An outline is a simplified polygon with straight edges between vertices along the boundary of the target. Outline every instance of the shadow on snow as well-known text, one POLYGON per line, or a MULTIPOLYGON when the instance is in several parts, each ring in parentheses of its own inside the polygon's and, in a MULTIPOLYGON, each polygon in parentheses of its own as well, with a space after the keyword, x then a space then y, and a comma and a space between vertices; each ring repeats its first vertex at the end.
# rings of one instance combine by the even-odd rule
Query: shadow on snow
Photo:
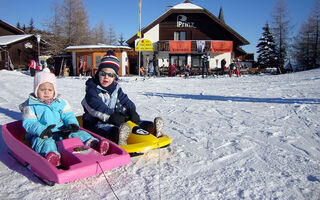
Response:
POLYGON ((268 103, 289 104, 320 104, 320 99, 310 99, 312 98, 306 99, 300 99, 280 98, 262 98, 248 97, 224 96, 210 95, 206 95, 198 94, 200 95, 188 94, 179 94, 161 93, 145 92, 147 93, 143 93, 143 95, 150 96, 158 96, 164 98, 180 98, 187 99, 202 100, 223 101, 241 102, 260 103, 268 103))

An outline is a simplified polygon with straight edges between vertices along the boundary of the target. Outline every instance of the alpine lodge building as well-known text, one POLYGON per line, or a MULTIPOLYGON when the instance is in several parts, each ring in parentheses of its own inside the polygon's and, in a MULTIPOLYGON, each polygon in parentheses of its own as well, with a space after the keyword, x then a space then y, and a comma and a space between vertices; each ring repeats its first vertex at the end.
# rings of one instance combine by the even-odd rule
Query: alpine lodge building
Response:
POLYGON ((224 58, 228 67, 234 58, 242 60, 247 56, 245 51, 241 49, 241 46, 250 44, 249 42, 225 23, 223 13, 221 8, 218 17, 215 16, 207 10, 192 3, 188 0, 185 0, 184 2, 170 8, 164 14, 141 30, 141 38, 135 35, 125 42, 133 49, 135 49, 135 53, 128 55, 129 61, 128 65, 132 74, 138 74, 139 58, 137 47, 140 41, 144 40, 151 41, 153 47, 153 51, 148 50, 144 51, 140 51, 140 66, 146 68, 151 61, 154 61, 161 71, 166 71, 170 65, 174 64, 177 70, 188 64, 193 71, 201 70, 202 62, 201 56, 205 54, 209 57, 209 72, 221 70, 221 62, 224 58))

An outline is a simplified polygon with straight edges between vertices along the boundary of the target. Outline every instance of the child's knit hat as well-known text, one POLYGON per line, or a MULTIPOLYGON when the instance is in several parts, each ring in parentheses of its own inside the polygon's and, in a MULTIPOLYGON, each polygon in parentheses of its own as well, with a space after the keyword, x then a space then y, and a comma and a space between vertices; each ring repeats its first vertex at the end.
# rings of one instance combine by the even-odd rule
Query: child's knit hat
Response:
POLYGON ((47 68, 45 68, 41 71, 36 73, 34 77, 34 94, 37 98, 37 91, 39 87, 40 84, 47 82, 52 84, 54 88, 54 93, 55 91, 54 98, 58 97, 57 96, 56 85, 56 78, 54 74, 50 72, 51 71, 47 68))
POLYGON ((98 72, 102 70, 100 69, 107 68, 112 68, 116 73, 117 75, 120 67, 120 63, 114 52, 112 50, 108 50, 106 55, 104 55, 99 66, 98 71, 98 72))

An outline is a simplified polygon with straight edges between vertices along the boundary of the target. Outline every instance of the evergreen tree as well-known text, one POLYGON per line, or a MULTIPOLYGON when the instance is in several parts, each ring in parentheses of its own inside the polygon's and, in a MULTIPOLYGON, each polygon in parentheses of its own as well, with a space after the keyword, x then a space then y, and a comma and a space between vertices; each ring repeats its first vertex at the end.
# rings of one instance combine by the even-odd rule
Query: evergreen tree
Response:
POLYGON ((119 37, 119 38, 118 42, 120 46, 123 46, 125 43, 125 41, 123 37, 123 36, 122 32, 119 37))
POLYGON ((16 28, 21 29, 20 23, 18 21, 16 27, 16 28))
POLYGON ((271 67, 277 67, 278 63, 278 59, 276 50, 276 46, 273 35, 272 34, 270 31, 270 29, 268 23, 266 23, 266 24, 263 28, 264 31, 261 38, 258 40, 260 41, 257 46, 258 50, 257 53, 259 54, 258 56, 258 60, 259 68, 266 69, 264 68, 271 67))
POLYGON ((34 25, 34 21, 33 18, 31 18, 29 23, 28 32, 28 33, 32 34, 33 33, 35 29, 34 25))

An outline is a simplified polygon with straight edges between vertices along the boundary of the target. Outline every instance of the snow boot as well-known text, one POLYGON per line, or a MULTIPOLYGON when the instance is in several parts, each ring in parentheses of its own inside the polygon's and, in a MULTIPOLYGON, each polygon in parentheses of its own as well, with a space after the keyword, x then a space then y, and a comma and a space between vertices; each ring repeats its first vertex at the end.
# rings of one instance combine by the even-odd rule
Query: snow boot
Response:
POLYGON ((60 156, 60 155, 54 152, 49 152, 46 156, 45 158, 47 159, 49 163, 50 163, 54 166, 57 167, 61 165, 60 156))
POLYGON ((106 155, 109 149, 109 141, 107 139, 103 139, 99 141, 98 146, 97 144, 95 148, 100 154, 105 155, 106 155))
POLYGON ((109 143, 107 139, 103 139, 99 141, 97 138, 93 138, 89 140, 84 144, 89 147, 90 147, 98 152, 103 155, 106 155, 107 151, 108 153, 109 147, 109 143))
POLYGON ((164 122, 162 118, 160 117, 156 117, 154 120, 154 134, 156 137, 160 137, 162 135, 162 131, 164 124, 164 122))
POLYGON ((131 132, 131 129, 129 124, 128 123, 124 123, 120 126, 119 131, 119 137, 118 144, 121 145, 127 145, 127 140, 131 132))

